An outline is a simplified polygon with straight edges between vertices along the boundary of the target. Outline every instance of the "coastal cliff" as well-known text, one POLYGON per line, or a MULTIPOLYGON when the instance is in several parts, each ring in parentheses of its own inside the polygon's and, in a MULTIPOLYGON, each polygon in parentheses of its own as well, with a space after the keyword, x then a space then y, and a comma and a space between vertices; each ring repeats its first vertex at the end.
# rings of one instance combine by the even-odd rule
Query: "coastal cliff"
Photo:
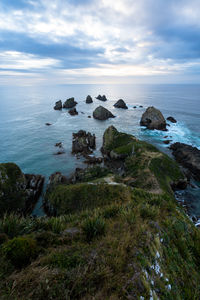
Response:
MULTIPOLYGON (((104 132, 102 150, 104 166, 94 166, 82 170, 78 170, 69 178, 64 178, 61 173, 51 177, 44 199, 44 208, 49 217, 37 218, 25 217, 14 214, 6 214, 0 220, 0 287, 1 299, 112 299, 200 299, 200 274, 199 270, 200 260, 200 232, 189 219, 184 210, 175 200, 173 190, 179 188, 185 188, 187 184, 185 176, 176 162, 150 144, 139 140, 133 136, 119 132, 115 127, 111 126, 104 132)), ((25 178, 20 172, 20 180, 25 178)))

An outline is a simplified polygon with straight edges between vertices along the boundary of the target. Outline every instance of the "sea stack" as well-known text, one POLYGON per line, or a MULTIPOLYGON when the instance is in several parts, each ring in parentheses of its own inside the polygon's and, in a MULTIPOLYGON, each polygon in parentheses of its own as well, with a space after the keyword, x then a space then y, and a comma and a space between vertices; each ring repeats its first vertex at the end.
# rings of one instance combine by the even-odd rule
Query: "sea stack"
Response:
POLYGON ((74 97, 67 99, 63 105, 63 108, 71 108, 75 107, 77 103, 74 99, 74 97))
POLYGON ((96 108, 93 113, 93 117, 96 119, 101 120, 107 120, 109 118, 113 118, 115 117, 110 111, 105 108, 101 106, 100 106, 96 108))
POLYGON ((160 110, 159 110, 152 106, 153 107, 148 107, 144 113, 143 114, 140 123, 141 126, 145 126, 149 129, 152 130, 154 129, 166 131, 166 121, 163 115, 160 110))

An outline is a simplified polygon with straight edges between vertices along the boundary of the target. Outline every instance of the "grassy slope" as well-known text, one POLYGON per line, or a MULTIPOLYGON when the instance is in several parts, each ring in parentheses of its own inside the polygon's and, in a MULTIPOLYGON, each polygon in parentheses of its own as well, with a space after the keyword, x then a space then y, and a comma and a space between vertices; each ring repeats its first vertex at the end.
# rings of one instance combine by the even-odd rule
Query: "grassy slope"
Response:
MULTIPOLYGON (((119 185, 104 184, 111 181, 111 177, 102 177, 100 172, 100 179, 95 178, 95 184, 82 183, 70 186, 57 186, 50 196, 51 200, 60 212, 68 213, 58 217, 32 219, 19 217, 15 215, 6 215, 0 221, 0 241, 1 245, 0 272, 0 299, 14 299, 18 300, 37 299, 141 299, 150 299, 151 295, 155 299, 200 299, 200 233, 177 204, 174 198, 169 184, 170 180, 177 180, 183 176, 174 162, 159 152, 156 148, 145 143, 132 140, 134 144, 134 155, 126 158, 126 175, 122 178, 118 177, 119 185), (21 268, 13 263, 11 259, 13 254, 19 255, 18 260, 22 262, 21 268), (147 171, 149 177, 154 177, 153 184, 144 178, 147 171), (28 261, 21 259, 20 252, 26 257, 30 257, 28 261), (34 252, 28 249, 28 244, 34 245, 34 252), (141 188, 126 186, 125 181, 130 185, 136 185, 141 188), (158 188, 160 193, 151 193, 158 188), (17 244, 17 249, 12 247, 17 244)), ((120 147, 125 146, 120 140, 120 147)), ((130 140, 126 137, 128 145, 130 140)))

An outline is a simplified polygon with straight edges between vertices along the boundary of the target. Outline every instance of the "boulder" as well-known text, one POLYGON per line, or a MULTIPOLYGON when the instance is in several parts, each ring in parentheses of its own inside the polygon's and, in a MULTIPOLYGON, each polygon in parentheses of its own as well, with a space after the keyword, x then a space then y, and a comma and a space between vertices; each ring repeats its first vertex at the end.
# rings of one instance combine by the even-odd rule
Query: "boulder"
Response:
POLYGON ((144 113, 143 114, 140 123, 141 126, 145 126, 149 129, 153 130, 154 129, 166 131, 166 122, 164 117, 160 111, 152 106, 153 107, 148 107, 144 113))
POLYGON ((62 101, 60 100, 56 102, 54 108, 56 110, 61 110, 62 108, 62 101))
POLYGON ((107 99, 105 95, 101 96, 102 95, 99 95, 95 98, 101 101, 105 101, 103 102, 107 101, 107 99))
POLYGON ((101 106, 100 106, 96 108, 93 113, 93 117, 96 119, 101 120, 107 120, 109 118, 113 118, 115 117, 110 111, 105 108, 101 106))
POLYGON ((88 104, 93 103, 93 102, 92 98, 89 94, 86 99, 86 103, 88 104))
POLYGON ((197 180, 200 181, 200 150, 195 147, 182 143, 181 143, 178 142, 171 145, 170 148, 172 150, 172 154, 173 154, 177 162, 178 162, 184 167, 189 170, 190 174, 197 180))
POLYGON ((75 107, 77 103, 74 99, 74 97, 67 99, 63 105, 63 108, 71 108, 75 107))
POLYGON ((76 109, 77 108, 73 108, 69 110, 68 113, 72 116, 78 115, 78 113, 76 109))
POLYGON ((118 108, 127 109, 128 109, 128 108, 125 102, 123 101, 125 100, 119 99, 114 105, 114 107, 118 108))
POLYGON ((171 116, 170 116, 166 119, 169 121, 173 123, 177 123, 177 120, 171 116))
POLYGON ((86 133, 86 131, 82 130, 81 130, 77 133, 73 133, 72 149, 72 153, 75 154, 80 153, 85 154, 89 154, 93 152, 93 151, 96 147, 96 138, 94 134, 92 135, 90 132, 86 133))
POLYGON ((45 123, 46 126, 51 126, 53 124, 49 123, 45 123))
POLYGON ((169 144, 173 141, 171 140, 164 140, 163 143, 165 144, 169 144))

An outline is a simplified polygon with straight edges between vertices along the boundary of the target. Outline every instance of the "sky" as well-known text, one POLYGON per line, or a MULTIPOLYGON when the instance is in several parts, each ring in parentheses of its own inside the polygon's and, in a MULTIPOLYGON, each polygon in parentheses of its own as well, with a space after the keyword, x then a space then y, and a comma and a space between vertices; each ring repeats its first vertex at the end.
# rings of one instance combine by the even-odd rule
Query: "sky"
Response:
POLYGON ((75 83, 200 83, 200 0, 81 0, 0 0, 0 85, 64 84, 75 83))

